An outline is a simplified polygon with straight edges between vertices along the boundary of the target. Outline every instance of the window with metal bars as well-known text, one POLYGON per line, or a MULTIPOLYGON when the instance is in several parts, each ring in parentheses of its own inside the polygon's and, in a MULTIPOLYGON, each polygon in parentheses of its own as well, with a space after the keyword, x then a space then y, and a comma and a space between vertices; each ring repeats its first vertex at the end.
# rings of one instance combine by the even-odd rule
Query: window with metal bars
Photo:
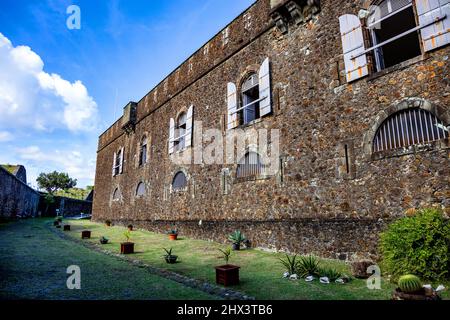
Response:
POLYGON ((381 124, 376 133, 373 143, 373 152, 375 153, 390 150, 405 148, 415 145, 420 145, 448 138, 449 136, 449 129, 445 126, 443 122, 430 112, 419 108, 413 108, 400 111, 392 115, 381 124))
POLYGON ((239 179, 243 179, 256 178, 264 175, 267 167, 263 163, 259 154, 255 152, 248 152, 243 158, 240 162, 237 167, 236 176, 239 179))
POLYGON ((187 186, 187 182, 186 175, 181 171, 180 171, 175 174, 175 175, 172 182, 172 190, 175 191, 180 191, 185 190, 187 186))

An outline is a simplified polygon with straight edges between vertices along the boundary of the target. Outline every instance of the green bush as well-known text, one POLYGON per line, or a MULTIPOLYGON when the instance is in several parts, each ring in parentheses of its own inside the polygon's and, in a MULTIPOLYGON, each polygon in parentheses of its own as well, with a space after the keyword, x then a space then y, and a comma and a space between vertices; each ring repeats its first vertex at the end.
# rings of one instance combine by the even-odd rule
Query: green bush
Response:
POLYGON ((382 264, 383 270, 391 274, 395 277, 406 274, 415 274, 420 276, 425 279, 441 279, 449 276, 450 232, 450 224, 444 217, 440 210, 432 208, 418 210, 414 216, 402 218, 392 223, 385 232, 382 233, 380 239, 380 249, 382 256, 382 264))

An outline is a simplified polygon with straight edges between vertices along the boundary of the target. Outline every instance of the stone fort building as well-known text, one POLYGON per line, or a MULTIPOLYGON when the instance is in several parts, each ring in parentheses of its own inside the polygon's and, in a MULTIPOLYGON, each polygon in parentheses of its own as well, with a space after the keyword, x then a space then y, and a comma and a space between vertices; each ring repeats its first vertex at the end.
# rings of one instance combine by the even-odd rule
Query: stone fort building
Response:
POLYGON ((450 150, 449 145, 450 105, 450 2, 446 0, 321 1, 317 0, 259 0, 217 34, 139 101, 129 103, 124 109, 124 115, 99 137, 93 213, 94 221, 110 220, 160 232, 176 227, 186 236, 225 242, 230 232, 238 228, 251 240, 253 246, 346 259, 361 255, 376 255, 379 232, 393 219, 403 216, 408 209, 423 206, 437 206, 450 214, 450 150), (248 133, 267 129, 269 146, 278 145, 280 151, 267 162, 254 144, 248 145, 234 163, 197 163, 193 155, 200 146, 207 148, 211 142, 202 135, 208 127, 219 130, 224 137, 233 132, 248 133), (184 162, 173 160, 180 155, 187 155, 184 162), (277 170, 265 170, 269 165, 277 170))

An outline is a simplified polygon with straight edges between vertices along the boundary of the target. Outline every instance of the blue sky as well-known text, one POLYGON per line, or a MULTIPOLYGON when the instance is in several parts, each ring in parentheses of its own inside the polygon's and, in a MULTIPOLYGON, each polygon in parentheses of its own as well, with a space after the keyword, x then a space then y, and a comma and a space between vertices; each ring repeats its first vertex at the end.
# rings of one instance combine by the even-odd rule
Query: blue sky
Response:
POLYGON ((29 181, 35 186, 35 179, 39 172, 46 172, 55 170, 68 172, 71 177, 78 179, 78 186, 82 187, 93 184, 98 136, 117 118, 128 101, 138 101, 167 75, 209 39, 255 1, 253 0, 114 0, 110 1, 90 0, 75 1, 57 0, 30 1, 20 0, 0 0, 0 163, 23 164, 27 167, 29 181), (70 30, 66 27, 67 7, 73 4, 81 8, 81 30, 70 30))

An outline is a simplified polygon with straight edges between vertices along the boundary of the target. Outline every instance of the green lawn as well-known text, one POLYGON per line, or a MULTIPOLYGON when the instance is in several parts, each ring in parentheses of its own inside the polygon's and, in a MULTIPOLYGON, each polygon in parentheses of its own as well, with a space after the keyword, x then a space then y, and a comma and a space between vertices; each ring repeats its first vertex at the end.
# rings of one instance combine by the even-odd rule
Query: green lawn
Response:
POLYGON ((125 299, 217 299, 216 297, 184 286, 176 282, 151 274, 147 271, 113 257, 98 253, 72 241, 63 240, 54 233, 50 231, 48 225, 50 221, 46 219, 34 219, 0 225, 0 299, 75 299, 80 300, 125 299), (71 265, 78 265, 81 270, 81 290, 68 290, 66 284, 67 277, 66 268, 71 265))
MULTIPOLYGON (((291 299, 327 299, 331 300, 358 299, 372 300, 377 299, 391 299, 391 293, 395 286, 387 281, 382 280, 381 290, 368 290, 365 280, 353 279, 350 283, 342 285, 333 283, 328 285, 321 284, 317 281, 307 284, 304 280, 292 281, 282 278, 284 269, 279 262, 278 257, 284 257, 282 253, 270 253, 255 249, 233 252, 229 263, 241 266, 240 272, 241 284, 232 288, 260 299, 286 300, 291 299)), ((136 252, 133 256, 134 259, 139 259, 154 266, 170 270, 194 278, 211 282, 215 282, 215 271, 213 267, 224 263, 220 258, 220 253, 217 249, 226 247, 218 243, 200 240, 188 239, 180 235, 178 241, 169 241, 167 235, 138 230, 132 232, 132 240, 135 244, 136 252), (180 263, 169 265, 162 258, 163 248, 173 248, 173 254, 179 255, 180 263)), ((124 241, 123 233, 126 228, 118 227, 109 227, 86 220, 82 221, 68 221, 72 226, 72 231, 68 232, 69 236, 79 238, 82 229, 91 229, 93 237, 90 241, 97 243, 100 236, 106 236, 111 242, 102 248, 115 252, 119 251, 119 243, 124 241)), ((345 263, 335 260, 321 260, 322 266, 330 266, 350 275, 349 266, 345 263)), ((448 290, 445 297, 449 299, 448 290)))

